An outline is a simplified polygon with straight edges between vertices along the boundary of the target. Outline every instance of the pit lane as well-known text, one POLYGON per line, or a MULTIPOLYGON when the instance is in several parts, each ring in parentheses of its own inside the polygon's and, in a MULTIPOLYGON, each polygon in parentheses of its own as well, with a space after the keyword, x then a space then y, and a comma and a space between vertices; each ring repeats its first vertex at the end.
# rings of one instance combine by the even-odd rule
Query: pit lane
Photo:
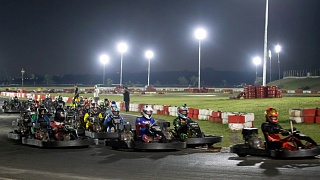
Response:
MULTIPOLYGON (((181 151, 151 152, 137 152, 130 150, 123 150, 117 151, 105 146, 101 142, 97 145, 92 145, 88 148, 73 149, 45 149, 28 146, 7 138, 7 134, 11 129, 11 122, 17 118, 19 114, 10 114, 0 113, 0 179, 95 179, 182 179, 245 179, 249 178, 266 179, 317 179, 320 174, 319 168, 320 164, 320 159, 290 160, 277 160, 268 158, 256 157, 251 157, 241 158, 232 153, 213 152, 212 150, 192 149, 186 149, 181 151)), ((125 119, 133 122, 135 118, 132 116, 123 114, 125 119)))

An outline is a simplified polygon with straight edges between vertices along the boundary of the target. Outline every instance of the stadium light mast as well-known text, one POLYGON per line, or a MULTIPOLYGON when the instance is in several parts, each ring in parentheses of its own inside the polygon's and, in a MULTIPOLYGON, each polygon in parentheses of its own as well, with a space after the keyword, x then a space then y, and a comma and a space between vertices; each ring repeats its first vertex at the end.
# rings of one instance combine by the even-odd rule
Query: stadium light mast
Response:
POLYGON ((273 81, 272 80, 271 66, 271 60, 272 56, 271 51, 270 49, 268 52, 268 54, 270 61, 269 69, 270 73, 270 78, 269 82, 273 81))
POLYGON ((278 68, 279 82, 279 87, 281 85, 280 72, 280 62, 279 55, 281 50, 281 46, 280 45, 276 45, 275 50, 275 51, 278 55, 278 68))
POLYGON ((21 74, 22 75, 21 78, 22 83, 21 81, 22 85, 22 89, 24 85, 24 83, 23 85, 24 81, 24 74, 25 72, 23 68, 22 67, 21 74))
POLYGON ((199 62, 198 77, 198 88, 200 91, 200 84, 201 80, 200 75, 201 57, 200 53, 201 51, 201 40, 203 40, 206 36, 206 31, 204 29, 200 28, 198 28, 197 30, 196 28, 195 35, 196 39, 198 39, 199 45, 199 62))
POLYGON ((268 27, 268 0, 266 0, 266 6, 265 21, 265 27, 264 42, 264 51, 263 66, 263 86, 266 86, 266 70, 267 54, 267 39, 268 31, 267 33, 268 27))
POLYGON ((150 79, 150 65, 151 57, 152 59, 154 55, 152 51, 149 50, 145 52, 145 55, 148 60, 148 82, 147 86, 149 87, 150 83, 149 85, 150 79))
POLYGON ((122 87, 122 68, 123 54, 127 51, 128 47, 126 43, 121 42, 121 43, 118 44, 118 50, 121 54, 120 70, 120 87, 122 87))
POLYGON ((104 66, 103 73, 103 85, 105 85, 105 66, 109 61, 109 56, 105 54, 104 54, 100 56, 100 61, 103 65, 104 66))
POLYGON ((261 58, 259 57, 254 57, 253 60, 254 65, 255 63, 256 69, 256 81, 257 79, 257 66, 261 64, 261 58))

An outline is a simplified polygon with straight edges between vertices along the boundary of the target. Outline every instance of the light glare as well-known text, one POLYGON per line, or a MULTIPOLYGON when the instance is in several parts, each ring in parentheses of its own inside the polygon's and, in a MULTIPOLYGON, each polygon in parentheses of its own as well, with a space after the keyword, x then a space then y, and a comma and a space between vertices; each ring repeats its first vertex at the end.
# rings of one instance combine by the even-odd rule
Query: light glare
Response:
POLYGON ((125 53, 126 52, 128 48, 127 44, 122 42, 123 43, 119 43, 118 46, 118 51, 121 53, 125 53))
POLYGON ((281 46, 280 45, 276 45, 275 49, 276 53, 279 53, 281 50, 281 46))
POLYGON ((152 51, 149 50, 145 52, 145 54, 146 58, 150 59, 153 58, 154 55, 152 51))
POLYGON ((201 40, 205 38, 206 36, 206 31, 204 29, 200 28, 196 30, 195 33, 195 37, 199 40, 201 40))
POLYGON ((253 63, 256 65, 262 64, 261 63, 261 58, 260 57, 256 57, 253 59, 253 63))
POLYGON ((103 64, 107 64, 109 60, 109 56, 105 54, 104 54, 100 56, 100 62, 103 64))

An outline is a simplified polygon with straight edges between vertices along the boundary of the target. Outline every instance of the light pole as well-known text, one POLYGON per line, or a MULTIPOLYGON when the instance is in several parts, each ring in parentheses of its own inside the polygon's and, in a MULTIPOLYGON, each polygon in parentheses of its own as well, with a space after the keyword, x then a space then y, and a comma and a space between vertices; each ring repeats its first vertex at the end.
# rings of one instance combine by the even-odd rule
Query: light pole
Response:
POLYGON ((269 82, 273 81, 271 79, 272 78, 271 75, 272 77, 271 73, 272 75, 271 70, 271 56, 272 58, 271 50, 269 50, 268 53, 270 61, 270 66, 269 64, 270 68, 270 80, 269 82))
POLYGON ((21 81, 22 79, 22 87, 23 89, 23 85, 24 77, 23 76, 25 72, 23 68, 22 68, 21 72, 22 76, 21 81))
POLYGON ((104 54, 100 56, 100 62, 104 65, 103 74, 103 85, 105 85, 105 66, 108 62, 109 60, 109 56, 105 54, 104 54))
POLYGON ((266 69, 267 59, 267 41, 268 37, 267 39, 268 33, 268 0, 266 0, 266 5, 265 20, 265 24, 264 41, 264 48, 263 65, 263 84, 261 85, 266 86, 266 71, 267 67, 266 69))
POLYGON ((126 43, 121 42, 121 43, 118 44, 118 50, 121 54, 121 60, 120 65, 121 63, 120 67, 121 65, 120 71, 121 69, 120 74, 120 87, 122 87, 122 68, 123 54, 124 53, 126 52, 128 47, 126 43))
POLYGON ((150 61, 151 59, 154 55, 152 51, 149 50, 145 52, 145 56, 148 60, 148 86, 147 84, 148 88, 150 84, 149 85, 150 79, 150 61))
POLYGON ((256 81, 257 79, 257 66, 261 64, 261 58, 259 57, 254 57, 253 60, 253 62, 256 66, 256 81))
POLYGON ((281 50, 281 46, 280 45, 276 45, 275 50, 275 51, 278 55, 278 68, 279 82, 279 87, 281 85, 280 72, 280 65, 279 54, 281 50))
POLYGON ((198 89, 200 89, 200 83, 201 81, 200 76, 200 72, 201 58, 200 53, 201 55, 200 51, 201 53, 201 40, 205 38, 206 36, 206 31, 204 29, 200 28, 195 31, 195 36, 197 40, 198 38, 199 44, 199 62, 198 77, 198 89))

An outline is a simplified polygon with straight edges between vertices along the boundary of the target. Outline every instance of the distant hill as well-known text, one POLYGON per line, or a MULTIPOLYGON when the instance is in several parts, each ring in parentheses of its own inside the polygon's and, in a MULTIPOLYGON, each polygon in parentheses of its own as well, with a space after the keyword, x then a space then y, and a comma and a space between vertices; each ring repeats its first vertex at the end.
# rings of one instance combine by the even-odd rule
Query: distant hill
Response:
POLYGON ((278 86, 280 83, 280 87, 281 89, 292 90, 302 89, 305 90, 316 90, 320 91, 320 77, 318 76, 311 76, 307 77, 287 77, 283 79, 279 80, 273 81, 267 84, 269 86, 278 86))

